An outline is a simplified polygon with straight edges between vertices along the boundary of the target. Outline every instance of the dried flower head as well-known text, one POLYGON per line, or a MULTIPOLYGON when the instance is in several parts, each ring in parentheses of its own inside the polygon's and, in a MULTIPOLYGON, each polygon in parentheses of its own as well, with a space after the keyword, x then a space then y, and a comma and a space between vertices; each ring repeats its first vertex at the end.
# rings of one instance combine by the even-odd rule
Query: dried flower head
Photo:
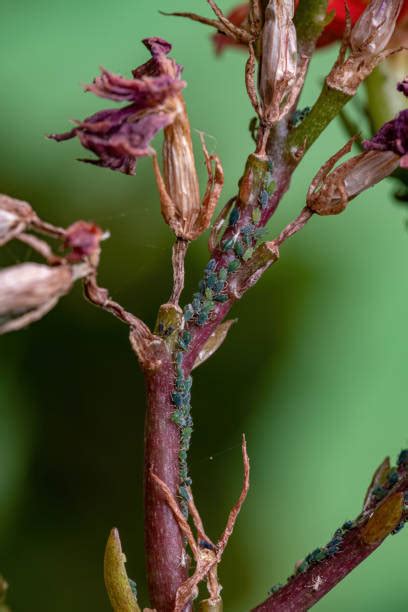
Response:
POLYGON ((66 133, 49 135, 54 140, 63 141, 77 136, 84 147, 97 155, 98 159, 86 159, 80 160, 128 174, 134 174, 138 157, 150 155, 154 152, 149 143, 157 132, 173 122, 179 109, 178 94, 185 85, 184 81, 180 79, 181 67, 168 57, 172 45, 160 38, 149 38, 142 41, 153 56, 150 60, 132 72, 134 78, 128 79, 110 72, 102 68, 100 76, 95 79, 93 83, 85 88, 100 97, 119 102, 130 102, 120 109, 111 109, 98 112, 83 121, 78 121, 76 127, 66 133))
POLYGON ((4 245, 24 231, 29 224, 36 216, 30 205, 27 203, 10 197, 6 195, 0 194, 0 246, 4 245))
POLYGON ((100 246, 100 242, 103 236, 103 233, 100 227, 95 224, 82 221, 78 221, 67 228, 64 247, 71 249, 71 251, 68 256, 68 261, 75 262, 79 261, 85 257, 89 257, 95 254, 99 254, 100 246))
POLYGON ((392 152, 398 156, 400 166, 404 168, 408 168, 408 109, 402 111, 392 120, 384 124, 376 134, 370 139, 363 142, 364 150, 371 151, 387 151, 392 152))
POLYGON ((307 196, 307 206, 314 212, 320 215, 329 215, 338 214, 344 210, 350 201, 363 191, 371 187, 391 174, 399 165, 400 157, 391 151, 369 151, 353 157, 333 170, 336 163, 342 156, 349 152, 355 139, 353 138, 339 151, 328 160, 316 174, 309 188, 307 196))
POLYGON ((89 266, 81 264, 73 267, 66 265, 51 267, 46 265, 34 263, 24 263, 0 270, 0 334, 20 329, 41 318, 55 306, 61 296, 67 293, 76 279, 85 276, 89 271, 89 266))

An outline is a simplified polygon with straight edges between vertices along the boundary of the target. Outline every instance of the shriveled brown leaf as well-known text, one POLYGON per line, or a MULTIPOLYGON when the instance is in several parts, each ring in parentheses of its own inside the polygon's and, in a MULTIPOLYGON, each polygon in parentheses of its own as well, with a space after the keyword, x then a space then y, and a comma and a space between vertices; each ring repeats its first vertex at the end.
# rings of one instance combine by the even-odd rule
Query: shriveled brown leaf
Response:
POLYGON ((368 545, 373 545, 379 543, 397 527, 401 519, 404 502, 404 497, 403 493, 395 493, 388 498, 376 508, 367 523, 361 528, 361 537, 364 543, 368 545))

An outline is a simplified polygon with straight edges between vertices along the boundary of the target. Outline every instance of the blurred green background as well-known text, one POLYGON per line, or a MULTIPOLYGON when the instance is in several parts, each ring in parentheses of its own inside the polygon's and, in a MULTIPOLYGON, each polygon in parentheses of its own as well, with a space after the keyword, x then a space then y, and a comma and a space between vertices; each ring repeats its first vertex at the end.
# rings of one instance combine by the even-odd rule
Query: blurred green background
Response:
MULTIPOLYGON (((400 448, 408 445, 408 416, 406 396, 407 348, 408 248, 407 211, 391 201, 392 185, 384 183, 360 198, 340 217, 315 219, 282 249, 281 259, 231 313, 240 320, 219 352, 196 372, 193 393, 195 427, 191 460, 196 498, 210 532, 216 538, 241 487, 240 434, 246 431, 252 466, 252 488, 220 570, 226 611, 243 612, 262 600, 273 583, 285 580, 296 561, 319 545, 324 545, 336 527, 358 513, 374 468, 389 452, 394 459, 400 448)), ((100 279, 117 299, 152 325, 158 305, 169 296, 171 236, 161 219, 149 160, 141 160, 136 177, 129 177, 75 162, 82 152, 76 142, 59 145, 44 139, 44 133, 68 130, 69 118, 82 118, 103 105, 90 94, 83 94, 80 85, 91 81, 100 65, 124 73, 148 58, 139 40, 150 35, 164 36, 174 44, 174 57, 185 66, 186 96, 192 127, 207 132, 209 147, 221 156, 226 176, 223 201, 233 194, 251 144, 247 129, 252 113, 243 88, 244 54, 233 51, 215 59, 206 27, 161 16, 158 9, 207 11, 203 2, 125 0, 115 3, 81 0, 2 0, 0 28, 0 191, 30 201, 40 215, 59 225, 81 218, 93 220, 112 233, 104 245, 100 279)), ((102 575, 103 550, 110 527, 118 526, 128 559, 128 574, 136 580, 145 606, 141 479, 144 400, 143 379, 128 345, 126 327, 84 301, 78 286, 45 319, 26 330, 0 338, 0 570, 11 584, 9 600, 14 612, 62 612, 109 611, 102 575)), ((408 608, 407 554, 408 533, 392 538, 315 608, 322 611, 400 612, 408 608)), ((320 164, 346 140, 339 125, 332 125, 304 160, 271 227, 275 233, 301 209, 308 183, 320 164)), ((313 101, 336 50, 322 51, 314 62, 303 98, 305 106, 313 101)), ((192 246, 188 258, 188 294, 194 289, 207 256, 205 239, 192 246)), ((30 259, 31 253, 12 244, 1 252, 0 265, 30 259)))

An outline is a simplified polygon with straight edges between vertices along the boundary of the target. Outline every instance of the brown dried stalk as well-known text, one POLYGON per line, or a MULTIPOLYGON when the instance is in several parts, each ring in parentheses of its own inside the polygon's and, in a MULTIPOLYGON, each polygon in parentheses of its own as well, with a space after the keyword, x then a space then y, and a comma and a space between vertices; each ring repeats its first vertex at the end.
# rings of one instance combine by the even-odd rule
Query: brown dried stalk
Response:
POLYGON ((191 488, 188 488, 189 500, 188 504, 192 519, 197 531, 197 542, 195 539, 191 529, 186 519, 180 509, 179 504, 167 485, 155 474, 151 471, 151 477, 159 487, 167 503, 174 515, 180 530, 187 540, 195 561, 195 568, 193 573, 177 590, 174 612, 182 612, 189 603, 197 596, 199 583, 205 579, 210 596, 209 602, 213 605, 219 605, 221 588, 217 576, 217 569, 229 539, 232 534, 238 515, 245 500, 249 489, 249 476, 250 472, 249 459, 247 453, 245 435, 242 439, 242 452, 244 468, 244 478, 242 490, 239 498, 230 513, 224 531, 216 545, 212 542, 205 532, 202 520, 194 502, 191 488))

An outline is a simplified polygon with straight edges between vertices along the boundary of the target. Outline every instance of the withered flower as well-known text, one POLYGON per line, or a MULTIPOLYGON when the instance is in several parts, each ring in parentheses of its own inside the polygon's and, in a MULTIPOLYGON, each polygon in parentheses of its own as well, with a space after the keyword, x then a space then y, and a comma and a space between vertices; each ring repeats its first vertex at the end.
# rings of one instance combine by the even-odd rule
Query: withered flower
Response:
POLYGON ((72 250, 68 255, 68 260, 72 262, 77 262, 81 260, 85 257, 90 257, 95 254, 99 254, 100 242, 103 237, 103 232, 101 228, 95 224, 79 220, 67 228, 64 246, 72 250))
POLYGON ((61 296, 67 293, 76 279, 84 277, 90 270, 89 266, 82 264, 75 266, 64 265, 53 267, 35 263, 24 263, 0 270, 0 334, 20 329, 41 318, 55 306, 61 296))
POLYGON ((351 34, 347 34, 340 51, 339 57, 326 80, 328 86, 351 96, 355 94, 360 84, 374 69, 380 62, 400 49, 391 50, 386 48, 392 36, 404 0, 371 0, 353 28, 351 34), (350 46, 350 55, 346 58, 347 46, 350 46))
POLYGON ((110 109, 100 111, 82 121, 78 121, 76 127, 66 133, 49 135, 53 139, 59 141, 70 139, 77 136, 84 147, 95 153, 98 159, 86 159, 80 160, 127 174, 135 174, 137 158, 152 154, 153 150, 150 146, 150 142, 157 132, 173 122, 178 111, 177 95, 185 86, 185 82, 180 79, 181 67, 172 59, 167 56, 172 46, 161 38, 148 38, 142 41, 153 56, 149 61, 132 71, 133 78, 128 79, 101 68, 101 74, 84 90, 93 92, 97 96, 119 102, 130 102, 120 109, 110 109))
POLYGON ((355 138, 353 138, 324 164, 314 178, 309 188, 307 196, 307 206, 314 212, 320 215, 328 215, 339 214, 347 207, 348 203, 363 191, 373 186, 391 174, 400 165, 400 156, 389 150, 373 150, 362 153, 341 164, 333 170, 334 166, 341 157, 350 151, 355 138))
POLYGON ((0 246, 2 246, 23 232, 30 223, 36 216, 30 205, 28 203, 10 197, 6 195, 0 194, 0 246))
POLYGON ((408 109, 402 111, 392 120, 384 124, 377 133, 370 139, 363 142, 364 150, 371 151, 385 151, 392 152, 398 156, 399 164, 402 168, 408 168, 408 109))

